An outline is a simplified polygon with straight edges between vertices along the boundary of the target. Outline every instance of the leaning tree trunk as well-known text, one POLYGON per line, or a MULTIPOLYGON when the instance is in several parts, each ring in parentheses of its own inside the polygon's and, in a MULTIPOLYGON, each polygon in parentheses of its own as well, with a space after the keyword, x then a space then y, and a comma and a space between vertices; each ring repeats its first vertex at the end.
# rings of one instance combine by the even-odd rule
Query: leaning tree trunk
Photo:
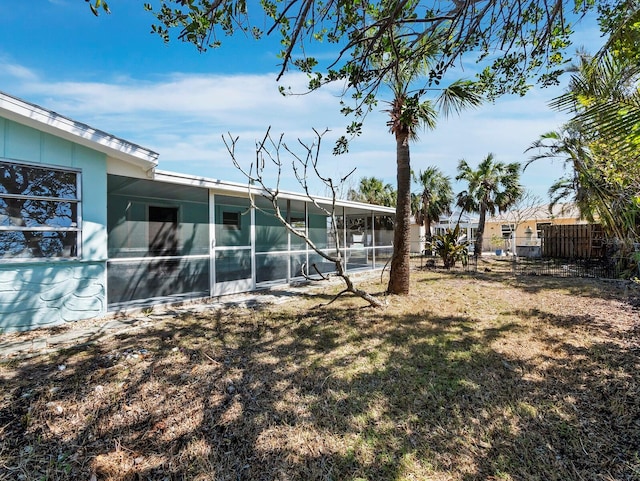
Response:
POLYGON ((407 133, 396 134, 397 152, 397 196, 396 215, 394 227, 394 242, 389 281, 387 292, 393 294, 408 294, 410 283, 410 246, 411 182, 410 155, 407 133))

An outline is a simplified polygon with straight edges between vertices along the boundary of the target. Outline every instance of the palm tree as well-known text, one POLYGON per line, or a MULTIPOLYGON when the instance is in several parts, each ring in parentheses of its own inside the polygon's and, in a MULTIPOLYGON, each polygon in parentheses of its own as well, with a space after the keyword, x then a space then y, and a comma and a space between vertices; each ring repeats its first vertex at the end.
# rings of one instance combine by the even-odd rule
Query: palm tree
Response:
POLYGON ((390 183, 384 184, 382 180, 372 176, 373 177, 362 177, 357 190, 351 189, 349 191, 347 197, 350 200, 372 204, 392 207, 396 205, 396 191, 390 183))
POLYGON ((629 155, 637 155, 637 147, 640 142, 640 133, 637 127, 640 123, 640 90, 637 85, 640 80, 640 64, 635 60, 622 57, 604 51, 594 58, 582 50, 578 54, 578 63, 568 69, 572 74, 566 93, 554 99, 550 105, 557 110, 574 114, 573 122, 581 125, 583 131, 605 138, 614 149, 629 155))
POLYGON ((475 210, 479 213, 479 220, 474 251, 475 257, 482 256, 483 238, 487 213, 493 215, 497 212, 503 212, 513 205, 523 193, 523 188, 520 182, 520 163, 509 163, 495 162, 493 154, 489 153, 486 158, 482 160, 476 170, 472 169, 464 159, 460 160, 458 167, 459 174, 456 176, 456 180, 463 180, 467 182, 468 186, 465 194, 458 197, 459 203, 466 203, 467 207, 473 205, 475 210))
POLYGON ((595 59, 584 52, 580 52, 578 64, 571 67, 572 76, 567 92, 553 101, 552 106, 560 110, 569 110, 575 117, 558 131, 545 134, 529 148, 540 150, 529 162, 544 158, 561 158, 570 166, 570 172, 553 184, 550 190, 552 204, 570 197, 576 204, 583 218, 592 222, 597 219, 612 236, 633 241, 640 236, 640 202, 637 195, 640 190, 640 109, 640 66, 636 62, 617 54, 602 52, 595 59))
POLYGON ((417 224, 425 226, 425 233, 426 241, 429 241, 431 237, 431 225, 434 221, 438 220, 441 215, 449 211, 454 198, 450 178, 446 176, 436 167, 431 166, 424 171, 419 171, 418 176, 414 180, 419 183, 422 188, 420 195, 415 197, 413 204, 412 211, 417 224))
POLYGON ((626 155, 603 148, 603 143, 598 140, 588 140, 575 122, 570 122, 557 131, 548 132, 532 143, 528 150, 537 149, 538 153, 531 157, 525 168, 532 162, 542 159, 563 160, 569 167, 569 173, 554 182, 549 189, 550 203, 550 211, 558 202, 571 201, 576 205, 582 218, 588 221, 601 223, 608 234, 621 240, 626 238, 634 240, 640 235, 640 203, 637 196, 640 191, 640 169, 637 158, 629 159, 626 155))
POLYGON ((550 212, 555 205, 562 201, 570 200, 575 203, 582 216, 592 223, 597 215, 594 209, 591 197, 596 186, 596 179, 591 177, 589 167, 591 155, 588 146, 588 142, 580 128, 580 124, 576 122, 569 122, 560 129, 542 134, 539 139, 533 142, 527 151, 537 149, 538 153, 532 156, 525 165, 524 170, 533 162, 543 159, 561 160, 569 165, 569 173, 561 178, 555 181, 549 189, 550 203, 549 208, 550 212))
POLYGON ((410 237, 411 191, 410 141, 416 141, 419 128, 434 129, 439 111, 446 115, 455 112, 460 112, 463 108, 477 106, 481 103, 482 98, 472 82, 459 80, 440 90, 436 100, 421 100, 427 89, 411 90, 412 85, 429 71, 428 59, 422 58, 400 66, 392 72, 386 82, 393 94, 393 99, 389 104, 388 112, 390 119, 387 123, 396 140, 397 186, 397 199, 394 232, 394 249, 391 261, 390 278, 386 292, 394 294, 408 294, 410 275, 410 237))
POLYGON ((460 208, 460 211, 457 222, 459 224, 462 217, 465 212, 471 213, 474 212, 478 212, 479 208, 475 200, 470 193, 466 189, 457 194, 456 199, 456 206, 460 208))

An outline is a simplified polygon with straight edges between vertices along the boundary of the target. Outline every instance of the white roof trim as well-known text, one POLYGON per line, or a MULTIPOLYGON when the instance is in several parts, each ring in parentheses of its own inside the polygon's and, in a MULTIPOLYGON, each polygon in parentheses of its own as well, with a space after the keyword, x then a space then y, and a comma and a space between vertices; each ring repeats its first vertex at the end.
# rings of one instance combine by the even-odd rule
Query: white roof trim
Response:
MULTIPOLYGON (((245 184, 214 179, 160 170, 154 172, 153 180, 163 182, 207 188, 220 192, 226 192, 232 194, 236 194, 248 195, 249 191, 249 185, 245 184)), ((381 206, 346 200, 337 200, 336 205, 342 207, 348 207, 366 210, 373 210, 383 213, 395 214, 396 211, 394 207, 381 206)), ((280 191, 281 198, 292 200, 308 201, 309 197, 305 194, 286 191, 280 191)), ((313 199, 324 205, 331 204, 332 200, 331 198, 320 196, 313 196, 313 199)), ((256 187, 251 187, 251 193, 254 195, 262 195, 263 189, 256 187)))
POLYGON ((11 96, 0 91, 0 115, 10 120, 65 139, 101 152, 107 155, 135 165, 146 171, 156 167, 159 154, 147 149, 63 116, 54 112, 11 96))

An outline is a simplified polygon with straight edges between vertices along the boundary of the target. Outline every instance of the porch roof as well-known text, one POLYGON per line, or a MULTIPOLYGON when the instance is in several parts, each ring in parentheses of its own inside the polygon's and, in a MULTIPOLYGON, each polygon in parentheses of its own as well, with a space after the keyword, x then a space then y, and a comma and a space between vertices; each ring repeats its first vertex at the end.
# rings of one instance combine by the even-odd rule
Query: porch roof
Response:
MULTIPOLYGON (((210 189, 218 193, 226 193, 230 195, 248 196, 250 192, 252 195, 261 196, 264 192, 261 188, 242 183, 226 181, 160 170, 154 172, 153 180, 162 182, 199 187, 210 189)), ((395 208, 364 203, 346 200, 336 200, 336 205, 340 207, 345 207, 347 214, 358 213, 364 211, 373 211, 383 214, 395 214, 395 208)), ((303 193, 287 191, 280 191, 280 198, 288 200, 304 201, 307 202, 311 200, 310 197, 303 193)), ((313 200, 324 206, 330 206, 332 199, 328 197, 320 196, 312 196, 313 200)))

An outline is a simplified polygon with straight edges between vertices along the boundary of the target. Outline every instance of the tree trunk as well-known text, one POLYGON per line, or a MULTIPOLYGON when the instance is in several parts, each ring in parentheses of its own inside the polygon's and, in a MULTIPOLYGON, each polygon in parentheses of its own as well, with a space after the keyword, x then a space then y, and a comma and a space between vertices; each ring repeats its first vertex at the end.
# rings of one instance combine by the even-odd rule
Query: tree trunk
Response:
POLYGON ((408 294, 410 285, 410 227, 411 205, 411 175, 409 146, 407 133, 400 133, 396 135, 397 153, 397 196, 396 215, 394 227, 394 239, 393 254, 391 262, 390 277, 387 292, 391 294, 408 294))
POLYGON ((486 208, 484 204, 481 204, 480 207, 478 227, 476 235, 476 241, 474 249, 474 256, 477 258, 482 256, 483 240, 485 224, 486 216, 486 208))
POLYGON ((423 222, 425 229, 425 238, 426 242, 431 242, 431 235, 430 228, 432 220, 429 214, 430 208, 430 204, 429 200, 430 196, 424 191, 422 196, 423 208, 423 222))

